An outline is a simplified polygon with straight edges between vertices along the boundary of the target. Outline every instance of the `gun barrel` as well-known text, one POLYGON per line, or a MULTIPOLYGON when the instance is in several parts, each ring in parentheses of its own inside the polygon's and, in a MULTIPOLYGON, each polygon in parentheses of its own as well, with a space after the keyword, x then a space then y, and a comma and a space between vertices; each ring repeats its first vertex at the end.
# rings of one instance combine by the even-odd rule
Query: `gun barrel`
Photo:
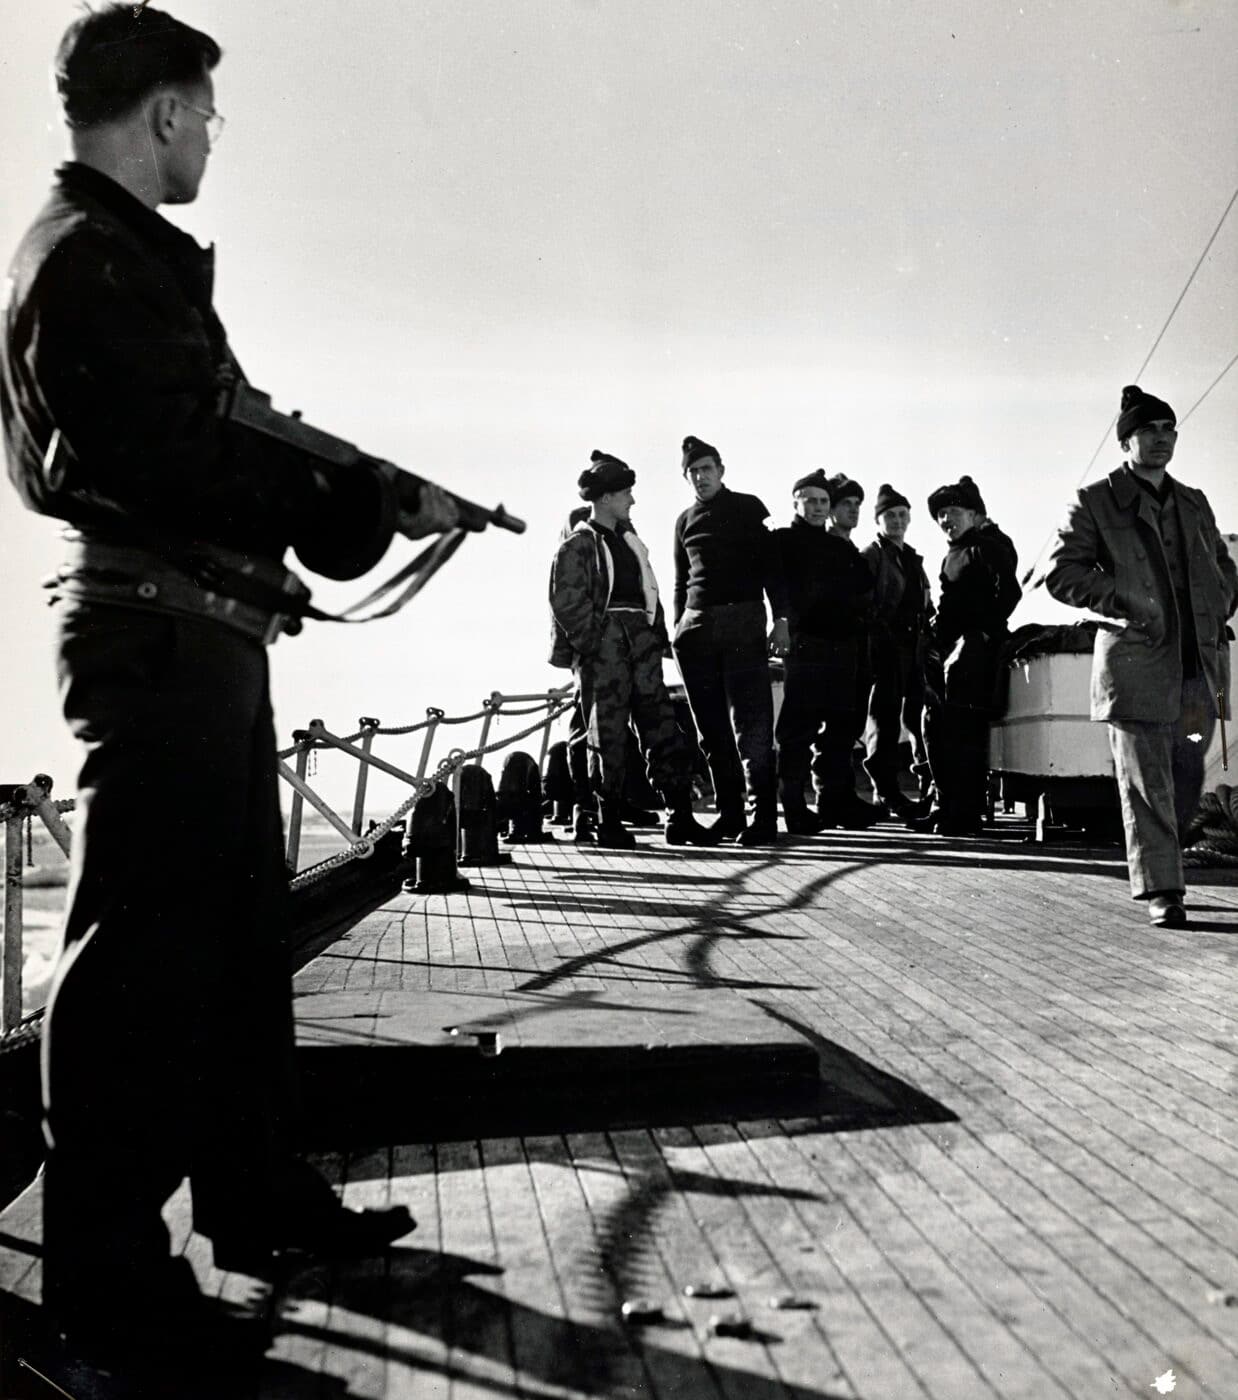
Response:
MULTIPOLYGON (((271 406, 271 397, 242 380, 221 390, 220 416, 323 461, 343 467, 351 467, 376 460, 351 443, 304 422, 299 416, 282 413, 271 406)), ((445 491, 457 507, 460 528, 478 532, 492 525, 520 535, 527 529, 526 522, 512 515, 501 504, 490 510, 452 492, 445 491)), ((416 486, 427 484, 426 479, 397 466, 396 470, 416 486)))

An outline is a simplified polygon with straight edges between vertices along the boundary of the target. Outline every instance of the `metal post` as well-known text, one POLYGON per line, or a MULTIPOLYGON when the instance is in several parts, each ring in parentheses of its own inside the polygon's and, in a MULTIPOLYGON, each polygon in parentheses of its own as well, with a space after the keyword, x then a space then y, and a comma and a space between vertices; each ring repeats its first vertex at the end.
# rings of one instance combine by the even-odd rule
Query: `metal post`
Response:
MULTIPOLYGON (((493 692, 489 698, 483 702, 483 708, 485 712, 478 744, 478 749, 485 749, 492 721, 501 709, 504 697, 498 692, 493 692)), ((484 756, 480 754, 474 761, 476 766, 482 766, 484 756)))
POLYGON ((444 717, 444 710, 429 707, 427 711, 427 724, 421 754, 416 773, 418 785, 424 780, 437 728, 444 717))
POLYGON ((379 720, 362 716, 358 722, 362 730, 361 747, 367 758, 359 761, 353 814, 352 831, 359 836, 362 832, 369 767, 368 761, 375 733, 379 726, 379 720))
POLYGON ((14 1029, 20 1023, 22 1000, 22 921, 23 917, 22 832, 23 815, 15 814, 5 818, 4 942, 0 954, 0 1034, 14 1029))
MULTIPOLYGON (((303 805, 303 798, 300 790, 294 787, 294 794, 290 810, 288 832, 287 854, 286 858, 289 868, 295 873, 298 867, 303 805)), ((296 762, 296 775, 303 785, 307 773, 310 745, 303 742, 297 753, 296 762)))

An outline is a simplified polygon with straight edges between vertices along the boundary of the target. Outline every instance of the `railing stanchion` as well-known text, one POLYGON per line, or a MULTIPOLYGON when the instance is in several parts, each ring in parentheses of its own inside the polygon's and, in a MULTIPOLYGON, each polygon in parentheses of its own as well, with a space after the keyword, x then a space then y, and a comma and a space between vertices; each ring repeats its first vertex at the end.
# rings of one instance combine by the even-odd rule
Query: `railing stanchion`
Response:
POLYGON ((424 781, 437 728, 444 717, 445 712, 440 709, 430 708, 427 712, 427 724, 421 753, 416 773, 416 777, 419 784, 424 781))
MULTIPOLYGON (((295 875, 298 866, 304 798, 295 787, 289 817, 287 851, 286 862, 295 875)), ((307 775, 310 744, 304 740, 298 749, 295 769, 298 779, 303 783, 307 775)))
MULTIPOLYGON (((358 771, 352 825, 353 832, 359 836, 362 832, 369 767, 369 762, 364 759, 358 761, 358 771)), ((368 760, 375 733, 379 726, 380 720, 362 716, 358 723, 362 730, 361 747, 368 760)))
MULTIPOLYGON (((488 741, 489 732, 494 718, 501 709, 504 697, 496 691, 482 704, 485 712, 477 748, 484 749, 488 741)), ((475 766, 481 766, 484 758, 480 753, 475 760, 475 766)))
POLYGON ((0 954, 0 1034, 12 1030, 20 1023, 22 999, 22 929, 23 907, 22 840, 22 815, 15 814, 5 818, 4 942, 0 954))

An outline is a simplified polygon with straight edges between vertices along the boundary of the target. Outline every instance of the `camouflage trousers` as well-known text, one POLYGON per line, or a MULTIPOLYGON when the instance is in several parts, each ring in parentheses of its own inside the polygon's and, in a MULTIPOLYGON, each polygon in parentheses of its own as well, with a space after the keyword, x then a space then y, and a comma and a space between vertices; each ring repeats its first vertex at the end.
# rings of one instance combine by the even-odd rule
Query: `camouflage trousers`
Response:
POLYGON ((629 720, 635 721, 651 782, 668 799, 689 789, 691 774, 689 749, 676 723, 672 704, 662 677, 662 648, 658 638, 642 612, 637 610, 607 613, 596 652, 577 661, 576 672, 591 758, 596 757, 600 767, 599 795, 603 801, 620 801, 624 785, 629 720))

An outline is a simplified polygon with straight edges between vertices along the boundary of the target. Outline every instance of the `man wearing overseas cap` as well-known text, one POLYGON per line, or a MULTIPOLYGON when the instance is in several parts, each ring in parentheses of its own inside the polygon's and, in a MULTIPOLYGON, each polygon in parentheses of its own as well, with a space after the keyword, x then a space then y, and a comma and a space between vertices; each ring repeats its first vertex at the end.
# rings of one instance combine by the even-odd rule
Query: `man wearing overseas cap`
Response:
POLYGON ((552 665, 568 657, 576 675, 589 746, 600 768, 599 820, 594 839, 599 846, 630 850, 637 843, 621 821, 629 722, 634 719, 648 760, 650 780, 660 790, 670 810, 664 835, 668 844, 713 844, 708 831, 696 822, 692 812, 690 751, 674 720, 673 706, 662 679, 662 659, 668 644, 662 607, 646 548, 630 525, 635 472, 619 458, 596 450, 578 480, 581 498, 590 503, 590 517, 577 523, 558 548, 551 570, 549 594, 552 617, 552 665))
POLYGON ((777 840, 777 783, 774 754, 773 711, 768 655, 785 653, 788 643, 785 597, 772 537, 765 524, 769 511, 758 497, 729 490, 723 482, 725 467, 717 448, 692 435, 682 443, 682 471, 694 492, 694 502, 675 523, 674 651, 713 781, 719 816, 712 829, 719 839, 734 837, 743 845, 771 844, 777 840), (768 597, 774 621, 767 635, 764 598, 768 597), (752 803, 751 824, 745 817, 745 786, 752 803))
POLYGON ((790 643, 785 665, 784 696, 777 724, 779 792, 788 831, 809 832, 829 827, 866 828, 878 819, 878 811, 857 796, 851 756, 863 726, 868 687, 868 623, 873 581, 864 560, 849 539, 863 498, 863 488, 844 474, 829 478, 819 469, 795 481, 792 491, 796 514, 790 526, 774 532, 787 594, 790 643), (807 810, 804 790, 811 770, 817 805, 815 815, 807 810))
POLYGON ((928 508, 950 543, 941 567, 939 600, 926 655, 926 689, 925 736, 938 802, 930 812, 907 822, 912 829, 956 836, 979 836, 987 803, 989 729, 993 711, 1000 647, 1007 634, 1007 620, 1022 596, 1010 552, 1000 541, 976 528, 985 506, 972 478, 964 475, 958 482, 937 488, 928 498, 928 508))
POLYGON ((1167 402, 1129 385, 1122 392, 1116 435, 1127 460, 1104 480, 1081 490, 1058 534, 1045 582, 1051 596, 1114 621, 1100 624, 1095 638, 1091 688, 1091 718, 1107 723, 1122 810, 1132 897, 1148 901, 1150 919, 1156 926, 1181 926, 1187 921, 1180 836, 1198 804, 1203 784, 1205 755, 1219 715, 1229 718, 1229 621, 1238 605, 1238 574, 1204 494, 1168 475, 1177 442, 1176 414, 1167 402))
POLYGON ((905 540, 912 509, 907 498, 888 484, 881 485, 874 506, 878 537, 862 551, 874 579, 871 655, 873 678, 868 705, 868 738, 865 768, 879 797, 895 815, 906 817, 922 814, 900 789, 898 774, 901 734, 904 726, 912 741, 912 770, 921 781, 921 796, 927 795, 930 772, 921 728, 924 694, 922 648, 932 613, 931 591, 921 556, 905 540))
POLYGON ((26 506, 69 524, 57 616, 57 668, 64 716, 83 747, 65 928, 42 1035, 46 1160, 43 1188, 43 1301, 72 1350, 125 1372, 150 1366, 162 1379, 247 1345, 200 1294, 187 1259, 173 1256, 160 1208, 188 1175, 196 1230, 210 1238, 219 1267, 267 1270, 276 1250, 292 1246, 326 1254, 377 1253, 413 1226, 405 1207, 365 1213, 345 1209, 324 1179, 294 1157, 288 1142, 296 1088, 288 950, 289 911, 268 678, 269 608, 219 609, 238 570, 224 573, 215 592, 177 568, 178 550, 235 560, 291 586, 281 558, 289 544, 314 571, 349 579, 377 564, 396 529, 415 536, 453 524, 441 493, 424 494, 420 513, 405 517, 383 466, 318 467, 236 435, 216 413, 220 379, 240 372, 212 302, 213 256, 157 211, 196 199, 222 119, 214 106, 218 43, 156 8, 125 3, 85 12, 67 28, 54 67, 72 154, 12 261, 0 370, 0 402, 10 475, 26 506))

